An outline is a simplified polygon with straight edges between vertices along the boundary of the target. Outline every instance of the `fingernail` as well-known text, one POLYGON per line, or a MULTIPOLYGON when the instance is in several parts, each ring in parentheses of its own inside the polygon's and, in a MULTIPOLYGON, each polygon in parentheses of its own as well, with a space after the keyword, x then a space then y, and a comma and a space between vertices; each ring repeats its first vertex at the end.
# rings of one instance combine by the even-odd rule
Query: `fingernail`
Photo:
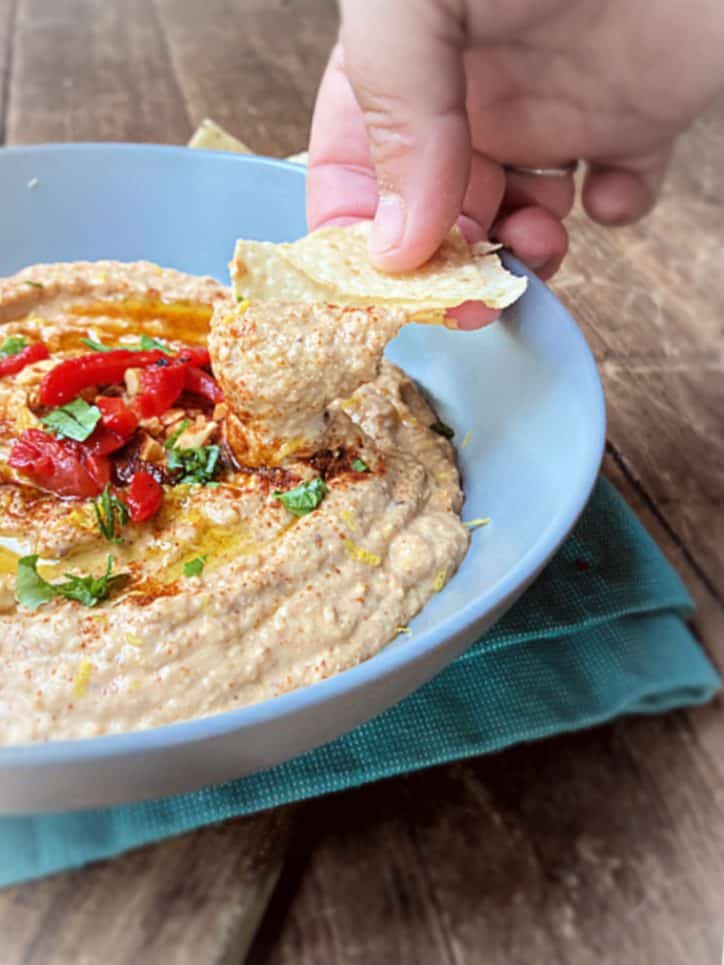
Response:
POLYGON ((406 218, 406 210, 404 201, 399 195, 391 194, 385 194, 380 196, 370 236, 370 251, 375 254, 383 254, 398 247, 401 243, 405 232, 406 218))

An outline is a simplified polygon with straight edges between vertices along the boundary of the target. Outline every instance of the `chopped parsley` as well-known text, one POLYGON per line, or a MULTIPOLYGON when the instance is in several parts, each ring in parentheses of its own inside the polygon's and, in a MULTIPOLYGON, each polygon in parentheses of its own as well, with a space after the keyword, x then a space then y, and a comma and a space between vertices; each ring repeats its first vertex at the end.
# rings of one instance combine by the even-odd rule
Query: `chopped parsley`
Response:
POLYGON ((212 484, 218 465, 220 453, 220 446, 214 445, 183 449, 178 449, 173 445, 169 447, 167 443, 167 466, 171 471, 180 473, 179 477, 174 479, 174 484, 194 484, 207 485, 212 484))
POLYGON ((4 358, 12 356, 17 354, 27 347, 28 343, 24 337, 20 336, 8 336, 0 346, 0 357, 4 358))
POLYGON ((174 352, 167 346, 153 338, 144 334, 140 336, 138 350, 143 351, 158 350, 168 355, 174 354, 174 352))
POLYGON ((353 460, 351 465, 353 470, 357 472, 361 473, 369 471, 369 466, 360 458, 358 457, 353 460))
POLYGON ((189 420, 183 420, 180 425, 169 437, 164 444, 165 448, 169 450, 174 448, 175 444, 183 433, 191 424, 189 420))
POLYGON ((432 431, 448 439, 452 439, 455 433, 453 429, 440 420, 437 420, 429 426, 432 431))
POLYGON ((217 470, 221 450, 219 445, 215 445, 178 449, 176 443, 190 423, 185 419, 166 441, 164 445, 167 451, 167 468, 173 472, 181 473, 178 477, 173 480, 174 484, 191 484, 214 485, 213 480, 217 470))
POLYGON ((44 284, 37 281, 31 280, 24 280, 24 284, 27 286, 38 289, 44 289, 44 284))
POLYGON ((110 483, 107 483, 100 497, 93 501, 93 505, 100 532, 109 542, 116 543, 120 542, 120 532, 122 528, 129 520, 129 512, 127 506, 112 492, 110 483))
POLYGON ((88 338, 81 338, 80 342, 87 347, 97 352, 109 352, 115 350, 118 346, 107 346, 101 343, 88 338))
POLYGON ((206 562, 207 556, 203 555, 185 562, 183 567, 185 575, 189 577, 200 576, 202 573, 206 562))
POLYGON ((51 432, 58 438, 66 438, 81 442, 89 438, 101 417, 101 412, 97 406, 90 404, 79 397, 64 405, 53 409, 40 420, 47 431, 51 432))
POLYGON ((66 581, 52 584, 42 578, 37 571, 38 555, 34 554, 20 558, 17 565, 16 592, 19 602, 30 610, 34 610, 58 597, 76 601, 90 608, 108 597, 112 589, 119 584, 126 581, 128 574, 116 574, 111 576, 113 557, 109 554, 105 573, 99 577, 88 575, 82 577, 66 573, 66 581))
POLYGON ((138 345, 122 344, 109 346, 93 340, 89 338, 80 338, 82 344, 96 352, 108 352, 123 349, 129 351, 143 351, 158 350, 168 355, 173 355, 174 351, 167 346, 147 335, 141 335, 139 339, 138 345))
POLYGON ((273 496, 281 501, 287 510, 299 517, 303 516, 316 509, 330 490, 320 476, 285 492, 277 490, 273 492, 273 496))

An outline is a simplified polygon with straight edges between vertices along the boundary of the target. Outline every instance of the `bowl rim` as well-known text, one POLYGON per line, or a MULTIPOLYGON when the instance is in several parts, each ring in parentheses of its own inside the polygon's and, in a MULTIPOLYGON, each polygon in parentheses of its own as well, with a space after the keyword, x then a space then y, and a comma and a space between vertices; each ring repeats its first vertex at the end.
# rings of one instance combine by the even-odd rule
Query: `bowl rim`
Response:
MULTIPOLYGON (((605 446, 606 420, 604 391, 591 349, 574 318, 546 285, 516 259, 504 252, 504 262, 516 272, 528 276, 529 288, 555 303, 566 340, 577 348, 578 375, 590 385, 589 405, 592 411, 589 444, 581 462, 578 486, 568 492, 560 510, 518 561, 486 591, 467 603, 445 621, 445 634, 436 628, 422 631, 399 648, 387 647, 362 663, 325 679, 268 700, 215 714, 146 729, 93 737, 0 746, 0 771, 19 765, 37 767, 128 756, 184 744, 198 744, 229 733, 255 727, 269 721, 292 716, 395 673, 398 668, 438 648, 495 609, 527 585, 559 548, 585 507, 599 472, 605 446)), ((69 143, 5 146, 0 152, 0 167, 3 156, 94 152, 103 153, 143 153, 194 158, 193 163, 205 163, 204 158, 253 167, 277 167, 304 178, 307 169, 302 165, 262 155, 236 154, 221 151, 191 150, 185 146, 120 142, 77 142, 69 143)))

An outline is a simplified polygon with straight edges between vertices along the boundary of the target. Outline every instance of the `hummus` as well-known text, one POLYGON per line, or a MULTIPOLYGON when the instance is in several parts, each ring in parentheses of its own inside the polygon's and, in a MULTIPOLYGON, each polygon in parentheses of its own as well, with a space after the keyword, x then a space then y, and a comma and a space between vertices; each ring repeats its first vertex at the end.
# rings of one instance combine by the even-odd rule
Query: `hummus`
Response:
MULTIPOLYGON (((383 648, 451 577, 467 550, 469 533, 459 520, 462 496, 452 445, 431 428, 437 417, 406 373, 382 359, 383 348, 407 319, 404 309, 279 303, 239 304, 221 284, 149 265, 103 262, 34 267, 0 283, 2 336, 44 341, 50 355, 0 379, 0 739, 7 743, 88 737, 145 728, 225 711, 288 692, 358 664, 383 648), (164 487, 161 509, 146 521, 126 520, 110 543, 99 531, 98 499, 60 496, 37 481, 40 463, 24 472, 9 464, 14 446, 25 431, 47 429, 47 409, 38 400, 43 381, 59 362, 93 351, 93 345, 134 348, 142 335, 158 340, 179 359, 185 346, 210 346, 213 373, 225 395, 222 403, 200 402, 189 389, 163 415, 142 417, 133 440, 111 454, 111 483, 123 493, 130 474, 143 465, 164 487), (55 586, 66 577, 101 576, 110 553, 114 572, 125 576, 95 606, 58 596, 32 610, 18 600, 18 560, 36 553, 39 577, 55 586), (218 456, 210 486, 169 472, 169 451, 203 451, 205 446, 218 456), (310 482, 323 499, 301 516, 284 496, 310 482)), ((103 396, 130 403, 144 374, 133 368, 103 396)), ((98 387, 80 393, 86 406, 98 401, 98 387)))

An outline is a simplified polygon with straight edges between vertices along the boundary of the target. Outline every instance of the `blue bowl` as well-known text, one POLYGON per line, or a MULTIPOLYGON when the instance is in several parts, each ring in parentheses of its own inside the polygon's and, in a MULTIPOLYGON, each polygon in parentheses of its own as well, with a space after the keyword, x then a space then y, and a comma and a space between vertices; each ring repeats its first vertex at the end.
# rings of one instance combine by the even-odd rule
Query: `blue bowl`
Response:
MULTIPOLYGON (((207 718, 130 734, 0 749, 0 811, 7 813, 55 810, 105 805, 187 791, 266 768, 330 740, 384 710, 424 683, 484 633, 518 598, 561 544, 587 501, 600 464, 605 434, 605 406, 593 357, 578 327, 553 294, 521 265, 510 259, 511 270, 528 274, 529 290, 502 322, 476 333, 455 333, 431 327, 410 326, 391 344, 388 355, 415 377, 432 398, 443 421, 455 427, 458 443, 470 432, 470 441, 459 453, 466 496, 464 518, 491 517, 493 523, 473 534, 471 549, 457 574, 412 623, 413 635, 401 637, 372 659, 339 675, 272 700, 207 718)), ((237 237, 289 241, 305 233, 303 168, 275 160, 167 147, 134 145, 56 145, 0 150, 0 276, 34 263, 86 259, 147 260, 228 281, 227 265, 237 237)))

